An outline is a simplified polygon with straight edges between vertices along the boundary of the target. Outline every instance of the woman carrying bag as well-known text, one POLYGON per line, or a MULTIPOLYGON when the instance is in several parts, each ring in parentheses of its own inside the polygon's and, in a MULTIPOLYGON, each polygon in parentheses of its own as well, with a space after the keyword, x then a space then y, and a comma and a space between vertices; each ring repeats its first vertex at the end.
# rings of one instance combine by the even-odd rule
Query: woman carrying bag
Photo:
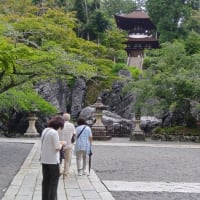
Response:
POLYGON ((59 139, 58 130, 63 128, 64 124, 64 119, 60 116, 54 116, 48 123, 48 127, 43 130, 41 138, 41 155, 42 173, 43 177, 42 182, 42 200, 57 200, 57 192, 59 177, 60 171, 59 173, 60 154, 60 150, 65 143, 64 141, 59 141, 59 139))
POLYGON ((90 127, 86 125, 86 123, 84 119, 83 118, 79 118, 77 121, 78 127, 77 125, 76 132, 76 142, 74 152, 76 156, 76 160, 78 176, 86 175, 86 163, 87 155, 89 155, 91 149, 92 141, 92 132, 90 127))

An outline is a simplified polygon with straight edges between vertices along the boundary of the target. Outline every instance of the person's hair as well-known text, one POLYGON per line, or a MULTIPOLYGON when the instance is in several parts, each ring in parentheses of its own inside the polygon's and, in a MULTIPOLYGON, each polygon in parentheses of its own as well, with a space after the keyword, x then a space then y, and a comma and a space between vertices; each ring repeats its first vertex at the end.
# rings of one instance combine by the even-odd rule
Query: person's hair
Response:
POLYGON ((62 129, 64 126, 64 122, 65 122, 62 116, 56 115, 58 116, 55 116, 51 119, 50 119, 48 123, 48 127, 50 127, 56 130, 58 130, 60 127, 62 129))
POLYGON ((85 119, 81 118, 78 118, 77 120, 77 124, 80 125, 85 125, 86 123, 85 119))
POLYGON ((70 114, 66 113, 65 114, 64 112, 63 117, 65 121, 70 121, 70 114))

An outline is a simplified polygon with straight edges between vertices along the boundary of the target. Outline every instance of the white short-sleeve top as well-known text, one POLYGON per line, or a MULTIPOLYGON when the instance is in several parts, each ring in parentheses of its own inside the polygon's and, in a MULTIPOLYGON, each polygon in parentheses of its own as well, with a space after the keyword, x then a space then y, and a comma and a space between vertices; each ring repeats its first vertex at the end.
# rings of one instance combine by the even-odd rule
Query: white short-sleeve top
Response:
POLYGON ((46 164, 57 164, 59 163, 60 155, 58 150, 55 150, 60 148, 59 136, 57 131, 55 129, 51 128, 45 128, 42 133, 41 140, 41 163, 46 164))

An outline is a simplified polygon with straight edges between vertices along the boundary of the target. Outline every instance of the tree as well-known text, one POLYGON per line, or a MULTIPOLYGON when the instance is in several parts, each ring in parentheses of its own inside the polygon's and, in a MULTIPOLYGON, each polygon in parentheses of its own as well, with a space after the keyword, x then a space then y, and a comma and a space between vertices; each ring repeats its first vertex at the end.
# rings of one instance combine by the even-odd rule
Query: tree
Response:
POLYGON ((111 59, 115 62, 120 62, 124 63, 124 59, 126 58, 126 52, 123 50, 125 49, 126 33, 123 31, 117 28, 115 24, 115 27, 113 24, 112 28, 109 29, 105 31, 102 41, 102 45, 106 46, 108 48, 107 57, 111 59))
POLYGON ((189 35, 185 41, 185 46, 186 52, 190 55, 195 54, 200 52, 200 34, 196 34, 198 33, 192 31, 189 35))
POLYGON ((193 101, 199 102, 198 101, 200 93, 199 73, 200 65, 199 54, 193 54, 189 56, 187 55, 183 44, 177 41, 173 43, 167 43, 163 44, 161 49, 151 51, 149 53, 151 61, 147 61, 149 66, 145 72, 143 72, 143 75, 140 80, 134 82, 128 87, 128 91, 132 90, 136 95, 141 107, 144 115, 145 109, 146 107, 146 112, 157 114, 160 114, 166 112, 178 112, 184 115, 185 122, 187 126, 191 126, 191 118, 193 117, 191 113, 191 105, 193 101))
POLYGON ((189 4, 185 1, 176 0, 172 1, 158 0, 148 0, 146 4, 146 7, 149 15, 157 27, 157 29, 160 34, 160 40, 161 42, 172 41, 177 38, 179 38, 185 33, 182 26, 183 22, 189 17, 190 12, 190 8, 189 4))
POLYGON ((121 12, 124 13, 128 13, 134 11, 136 8, 136 4, 131 0, 102 0, 102 5, 101 9, 110 17, 114 17, 114 15, 121 12))
POLYGON ((76 0, 74 6, 74 10, 76 11, 76 15, 77 19, 79 19, 81 22, 86 23, 88 19, 88 6, 86 0, 76 0))
POLYGON ((135 2, 137 6, 138 9, 145 10, 146 5, 146 1, 148 0, 135 0, 135 2))
POLYGON ((187 19, 183 25, 185 30, 187 31, 187 34, 191 32, 191 31, 195 31, 196 33, 200 34, 200 11, 192 10, 190 17, 187 19))
POLYGON ((200 10, 200 4, 199 0, 190 0, 186 2, 190 5, 190 7, 195 10, 200 10))
MULTIPOLYGON (((32 84, 42 80, 59 78, 71 81, 79 77, 83 78, 87 81, 93 79, 94 82, 95 79, 102 80, 112 71, 113 62, 107 58, 107 51, 106 47, 82 39, 77 37, 74 30, 77 25, 77 21, 74 16, 74 12, 67 12, 67 13, 60 8, 47 8, 43 14, 38 16, 37 13, 40 8, 30 5, 25 8, 30 12, 18 13, 13 11, 0 16, 1 25, 0 26, 0 96, 19 86, 23 90, 28 87, 32 88, 32 84), (29 85, 24 88, 25 84, 29 85)), ((6 4, 4 5, 0 3, 0 9, 4 10, 5 8, 13 6, 6 4)), ((21 6, 21 1, 17 3, 21 6)), ((108 80, 111 82, 112 79, 108 80)))
POLYGON ((95 40, 97 37, 97 43, 100 44, 100 39, 102 39, 102 36, 103 34, 109 26, 109 21, 107 17, 106 19, 106 17, 102 11, 98 10, 97 10, 91 15, 90 20, 86 26, 86 32, 87 30, 90 34, 90 38, 91 40, 95 40))

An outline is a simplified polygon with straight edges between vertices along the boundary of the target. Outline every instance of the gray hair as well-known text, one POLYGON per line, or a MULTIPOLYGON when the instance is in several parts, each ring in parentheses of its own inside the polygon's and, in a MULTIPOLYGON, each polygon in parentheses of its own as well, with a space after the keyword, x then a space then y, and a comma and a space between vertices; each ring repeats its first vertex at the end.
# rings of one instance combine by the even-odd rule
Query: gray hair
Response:
POLYGON ((64 112, 63 117, 65 121, 70 121, 70 114, 66 113, 65 114, 64 112))

